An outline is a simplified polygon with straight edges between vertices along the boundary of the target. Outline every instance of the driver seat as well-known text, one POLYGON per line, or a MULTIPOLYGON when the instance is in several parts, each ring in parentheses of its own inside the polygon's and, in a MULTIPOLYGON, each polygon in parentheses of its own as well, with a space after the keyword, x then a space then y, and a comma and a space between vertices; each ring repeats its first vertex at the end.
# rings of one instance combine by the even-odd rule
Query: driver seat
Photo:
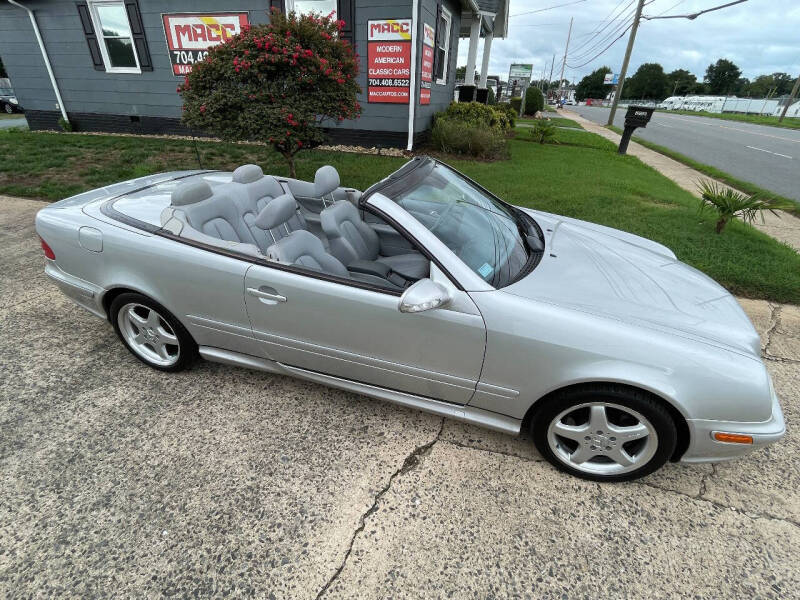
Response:
POLYGON ((349 201, 341 200, 326 208, 320 213, 321 225, 330 243, 330 252, 344 264, 348 265, 358 260, 377 261, 389 266, 393 271, 416 281, 429 275, 429 261, 425 256, 417 252, 388 256, 380 256, 380 240, 376 232, 362 220, 356 207, 349 201))

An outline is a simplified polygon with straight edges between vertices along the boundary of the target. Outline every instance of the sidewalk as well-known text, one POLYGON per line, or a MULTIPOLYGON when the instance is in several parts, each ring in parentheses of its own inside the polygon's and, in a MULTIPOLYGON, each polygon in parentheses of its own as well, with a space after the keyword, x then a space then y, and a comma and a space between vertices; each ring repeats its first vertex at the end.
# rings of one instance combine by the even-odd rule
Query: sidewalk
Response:
MULTIPOLYGON (((652 167, 684 189, 696 196, 700 196, 697 185, 700 181, 712 178, 677 161, 635 142, 631 141, 628 148, 628 154, 635 156, 647 165, 652 167)), ((800 219, 782 211, 778 211, 779 217, 769 212, 763 212, 764 224, 759 218, 753 223, 756 228, 800 252, 800 219)), ((600 135, 618 146, 621 136, 607 128, 566 109, 562 109, 559 114, 574 120, 582 125, 587 131, 600 135)))

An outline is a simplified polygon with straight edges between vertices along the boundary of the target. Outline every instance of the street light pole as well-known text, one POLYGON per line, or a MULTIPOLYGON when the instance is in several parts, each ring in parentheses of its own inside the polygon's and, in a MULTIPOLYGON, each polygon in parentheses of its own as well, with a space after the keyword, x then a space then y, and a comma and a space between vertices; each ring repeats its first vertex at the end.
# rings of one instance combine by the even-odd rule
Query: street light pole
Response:
POLYGON ((607 125, 613 125, 613 122, 617 108, 618 103, 622 93, 627 70, 635 39, 644 4, 644 0, 638 0, 638 3, 629 38, 621 70, 619 76, 617 90, 615 94, 608 120, 607 125))
POLYGON ((782 122, 787 112, 789 107, 792 102, 797 96, 798 92, 800 89, 800 78, 799 76, 794 85, 789 98, 787 102, 784 106, 781 114, 779 118, 779 122, 782 122))

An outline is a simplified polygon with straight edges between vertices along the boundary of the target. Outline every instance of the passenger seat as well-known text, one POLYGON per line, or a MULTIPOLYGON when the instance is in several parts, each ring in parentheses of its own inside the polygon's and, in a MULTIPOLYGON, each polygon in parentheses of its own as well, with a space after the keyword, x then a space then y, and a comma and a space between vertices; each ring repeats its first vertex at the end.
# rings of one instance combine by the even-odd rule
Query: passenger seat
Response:
POLYGON ((418 252, 389 256, 380 256, 380 241, 376 232, 361 219, 357 208, 350 201, 338 201, 321 212, 321 225, 330 243, 331 253, 347 266, 357 260, 377 261, 389 266, 392 270, 410 279, 420 279, 428 276, 430 267, 428 259, 418 252))

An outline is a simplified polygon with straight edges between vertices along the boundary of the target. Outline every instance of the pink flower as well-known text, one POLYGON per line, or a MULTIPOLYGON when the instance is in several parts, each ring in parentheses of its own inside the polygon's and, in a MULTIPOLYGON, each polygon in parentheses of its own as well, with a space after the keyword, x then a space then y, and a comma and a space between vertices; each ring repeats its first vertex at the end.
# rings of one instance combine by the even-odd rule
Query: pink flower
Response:
POLYGON ((202 114, 206 112, 206 106, 204 104, 199 107, 199 110, 201 114, 202 114))

